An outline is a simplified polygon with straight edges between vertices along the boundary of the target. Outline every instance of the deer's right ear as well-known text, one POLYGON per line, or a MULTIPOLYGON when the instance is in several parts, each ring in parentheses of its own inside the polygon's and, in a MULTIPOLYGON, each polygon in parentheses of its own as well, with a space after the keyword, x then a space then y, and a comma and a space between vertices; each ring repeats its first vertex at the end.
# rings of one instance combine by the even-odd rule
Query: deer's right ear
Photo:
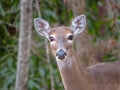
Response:
POLYGON ((39 34, 46 37, 48 36, 51 30, 50 29, 49 23, 43 19, 39 18, 35 18, 34 21, 35 28, 38 33, 39 34))

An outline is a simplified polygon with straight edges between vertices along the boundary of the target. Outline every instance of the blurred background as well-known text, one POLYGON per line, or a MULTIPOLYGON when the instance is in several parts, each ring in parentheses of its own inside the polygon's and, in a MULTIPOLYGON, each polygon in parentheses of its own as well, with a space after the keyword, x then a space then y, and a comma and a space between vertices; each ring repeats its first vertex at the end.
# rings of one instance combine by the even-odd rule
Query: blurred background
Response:
MULTIPOLYGON (((34 18, 41 17, 49 22, 51 26, 60 26, 62 25, 69 26, 73 18, 81 14, 85 14, 87 19, 87 26, 85 32, 84 32, 76 38, 75 42, 75 46, 77 57, 78 58, 80 58, 80 62, 87 66, 92 65, 103 62, 111 62, 120 61, 120 0, 33 0, 32 5, 32 22, 34 18)), ((15 86, 16 73, 18 54, 18 43, 19 39, 20 23, 20 9, 21 5, 19 0, 0 0, 0 90, 14 90, 15 86)), ((32 28, 31 47, 29 62, 30 67, 29 71, 28 90, 64 90, 60 76, 55 59, 51 54, 49 55, 50 61, 46 55, 46 49, 50 49, 45 47, 46 41, 45 39, 37 34, 34 28, 34 23, 32 23, 32 28)))

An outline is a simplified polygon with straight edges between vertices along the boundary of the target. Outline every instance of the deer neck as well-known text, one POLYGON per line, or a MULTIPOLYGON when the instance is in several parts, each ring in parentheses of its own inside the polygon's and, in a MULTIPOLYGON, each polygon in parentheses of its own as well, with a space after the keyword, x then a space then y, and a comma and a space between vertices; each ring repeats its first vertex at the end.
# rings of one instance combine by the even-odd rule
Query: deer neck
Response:
POLYGON ((81 65, 80 65, 79 61, 77 61, 74 54, 72 52, 72 55, 64 61, 57 60, 57 62, 61 76, 62 80, 65 90, 83 90, 88 90, 88 88, 86 89, 86 84, 87 86, 88 87, 89 83, 88 83, 89 81, 87 71, 87 69, 81 65))

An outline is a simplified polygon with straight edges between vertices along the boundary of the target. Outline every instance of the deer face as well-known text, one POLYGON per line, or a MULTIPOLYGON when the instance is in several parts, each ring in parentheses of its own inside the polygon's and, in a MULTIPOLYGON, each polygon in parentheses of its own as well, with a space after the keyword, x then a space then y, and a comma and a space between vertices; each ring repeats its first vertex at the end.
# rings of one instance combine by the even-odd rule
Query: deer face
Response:
POLYGON ((69 29, 71 28, 65 27, 55 27, 57 28, 52 28, 52 30, 48 38, 50 42, 50 46, 53 54, 56 58, 58 60, 64 60, 68 57, 69 57, 71 49, 72 49, 72 44, 74 36, 72 30, 69 29))
POLYGON ((47 37, 50 43, 51 50, 53 54, 56 58, 58 60, 65 60, 69 57, 71 56, 72 49, 72 45, 74 37, 78 34, 82 32, 85 28, 86 24, 85 16, 83 15, 76 17, 72 22, 72 23, 70 27, 60 26, 62 27, 50 28, 50 27, 47 21, 44 20, 40 18, 37 18, 34 20, 35 26, 36 31, 41 35, 46 37, 46 39, 47 37))

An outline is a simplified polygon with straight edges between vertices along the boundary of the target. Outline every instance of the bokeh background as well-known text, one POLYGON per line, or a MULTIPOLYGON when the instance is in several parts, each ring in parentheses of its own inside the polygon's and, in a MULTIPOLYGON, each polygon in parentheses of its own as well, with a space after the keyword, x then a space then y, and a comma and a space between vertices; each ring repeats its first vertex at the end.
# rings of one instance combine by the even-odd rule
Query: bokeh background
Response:
MULTIPOLYGON (((77 58, 81 58, 79 61, 87 66, 92 65, 103 62, 111 62, 120 61, 120 0, 33 0, 32 5, 32 20, 37 17, 41 17, 49 22, 51 26, 60 26, 62 25, 69 26, 73 18, 81 14, 85 14, 87 19, 87 26, 85 32, 84 32, 76 38, 75 42, 75 46, 77 57, 77 58)), ((14 90, 15 87, 16 73, 18 54, 19 30, 20 32, 20 9, 21 5, 19 0, 0 0, 0 90, 14 90)), ((49 55, 50 60, 46 60, 48 59, 46 52, 46 40, 42 37, 37 34, 34 28, 34 23, 32 23, 32 29, 31 48, 29 62, 30 67, 29 71, 28 90, 64 90, 63 86, 57 66, 55 59, 50 53, 49 55)))

